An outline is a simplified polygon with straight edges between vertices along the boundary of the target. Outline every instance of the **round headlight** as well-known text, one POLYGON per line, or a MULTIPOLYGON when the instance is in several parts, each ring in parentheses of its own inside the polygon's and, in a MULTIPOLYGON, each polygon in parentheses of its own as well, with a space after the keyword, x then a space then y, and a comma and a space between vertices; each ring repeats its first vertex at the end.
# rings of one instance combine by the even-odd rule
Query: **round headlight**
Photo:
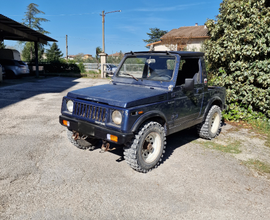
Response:
POLYGON ((72 113, 73 111, 73 101, 69 100, 68 100, 66 104, 67 108, 68 111, 72 113))
POLYGON ((122 116, 121 112, 120 112, 117 110, 115 110, 112 114, 112 119, 115 124, 120 125, 122 121, 122 116))

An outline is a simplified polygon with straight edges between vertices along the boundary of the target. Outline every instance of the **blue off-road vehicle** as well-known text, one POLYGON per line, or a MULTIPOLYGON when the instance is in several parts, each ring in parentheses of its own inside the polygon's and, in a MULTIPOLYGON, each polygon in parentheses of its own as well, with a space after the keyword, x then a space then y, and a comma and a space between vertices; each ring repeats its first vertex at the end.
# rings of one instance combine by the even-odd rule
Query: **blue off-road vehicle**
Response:
POLYGON ((110 142, 124 146, 124 157, 127 163, 134 169, 141 172, 146 172, 158 166, 164 154, 166 145, 166 136, 187 128, 197 125, 199 136, 206 139, 212 139, 219 134, 221 127, 221 112, 225 107, 225 88, 207 86, 207 75, 202 52, 190 52, 168 51, 166 52, 134 52, 126 53, 113 77, 110 84, 90 87, 70 92, 63 99, 60 119, 60 123, 67 127, 67 134, 70 141, 77 147, 83 149, 93 149, 100 140, 104 141, 101 148, 104 152, 110 148, 110 142))

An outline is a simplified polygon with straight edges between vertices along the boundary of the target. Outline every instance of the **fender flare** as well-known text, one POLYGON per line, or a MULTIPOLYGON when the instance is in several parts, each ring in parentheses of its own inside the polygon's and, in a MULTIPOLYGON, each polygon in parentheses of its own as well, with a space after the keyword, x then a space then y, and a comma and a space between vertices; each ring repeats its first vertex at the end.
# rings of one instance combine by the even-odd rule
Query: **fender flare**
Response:
POLYGON ((161 112, 156 110, 153 111, 151 111, 144 114, 136 120, 136 121, 133 125, 131 129, 132 132, 136 132, 138 130, 142 123, 143 123, 149 119, 154 117, 158 117, 164 120, 166 125, 167 121, 167 119, 165 115, 161 112))
POLYGON ((204 111, 203 117, 205 120, 205 116, 206 117, 208 112, 212 106, 215 101, 219 102, 220 103, 219 107, 220 107, 222 111, 223 107, 222 108, 223 103, 222 100, 219 98, 221 97, 215 96, 211 98, 208 103, 204 111))

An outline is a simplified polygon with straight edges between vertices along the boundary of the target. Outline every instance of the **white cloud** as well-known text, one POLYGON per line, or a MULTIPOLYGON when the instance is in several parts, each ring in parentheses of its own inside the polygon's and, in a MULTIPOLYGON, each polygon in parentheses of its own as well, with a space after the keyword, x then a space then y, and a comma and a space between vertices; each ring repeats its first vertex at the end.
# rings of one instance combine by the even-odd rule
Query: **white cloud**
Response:
POLYGON ((154 8, 154 7, 143 8, 139 8, 131 10, 131 11, 146 12, 163 12, 174 11, 185 10, 185 9, 199 5, 205 4, 205 2, 202 2, 198 3, 190 4, 178 5, 167 7, 158 7, 154 8))

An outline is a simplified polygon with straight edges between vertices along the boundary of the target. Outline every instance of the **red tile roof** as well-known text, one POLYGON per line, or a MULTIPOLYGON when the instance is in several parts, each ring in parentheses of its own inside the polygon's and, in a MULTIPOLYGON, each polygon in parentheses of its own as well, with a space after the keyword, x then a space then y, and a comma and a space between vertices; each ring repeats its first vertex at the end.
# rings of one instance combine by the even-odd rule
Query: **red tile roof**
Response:
POLYGON ((208 33, 208 29, 203 25, 199 26, 193 26, 181 27, 177 29, 174 29, 169 32, 161 37, 161 39, 168 38, 166 37, 172 38, 170 37, 179 38, 209 38, 208 33))
MULTIPOLYGON (((116 53, 108 55, 109 56, 117 57, 120 56, 120 52, 116 52, 116 53)), ((123 56, 123 53, 122 54, 123 56)))

